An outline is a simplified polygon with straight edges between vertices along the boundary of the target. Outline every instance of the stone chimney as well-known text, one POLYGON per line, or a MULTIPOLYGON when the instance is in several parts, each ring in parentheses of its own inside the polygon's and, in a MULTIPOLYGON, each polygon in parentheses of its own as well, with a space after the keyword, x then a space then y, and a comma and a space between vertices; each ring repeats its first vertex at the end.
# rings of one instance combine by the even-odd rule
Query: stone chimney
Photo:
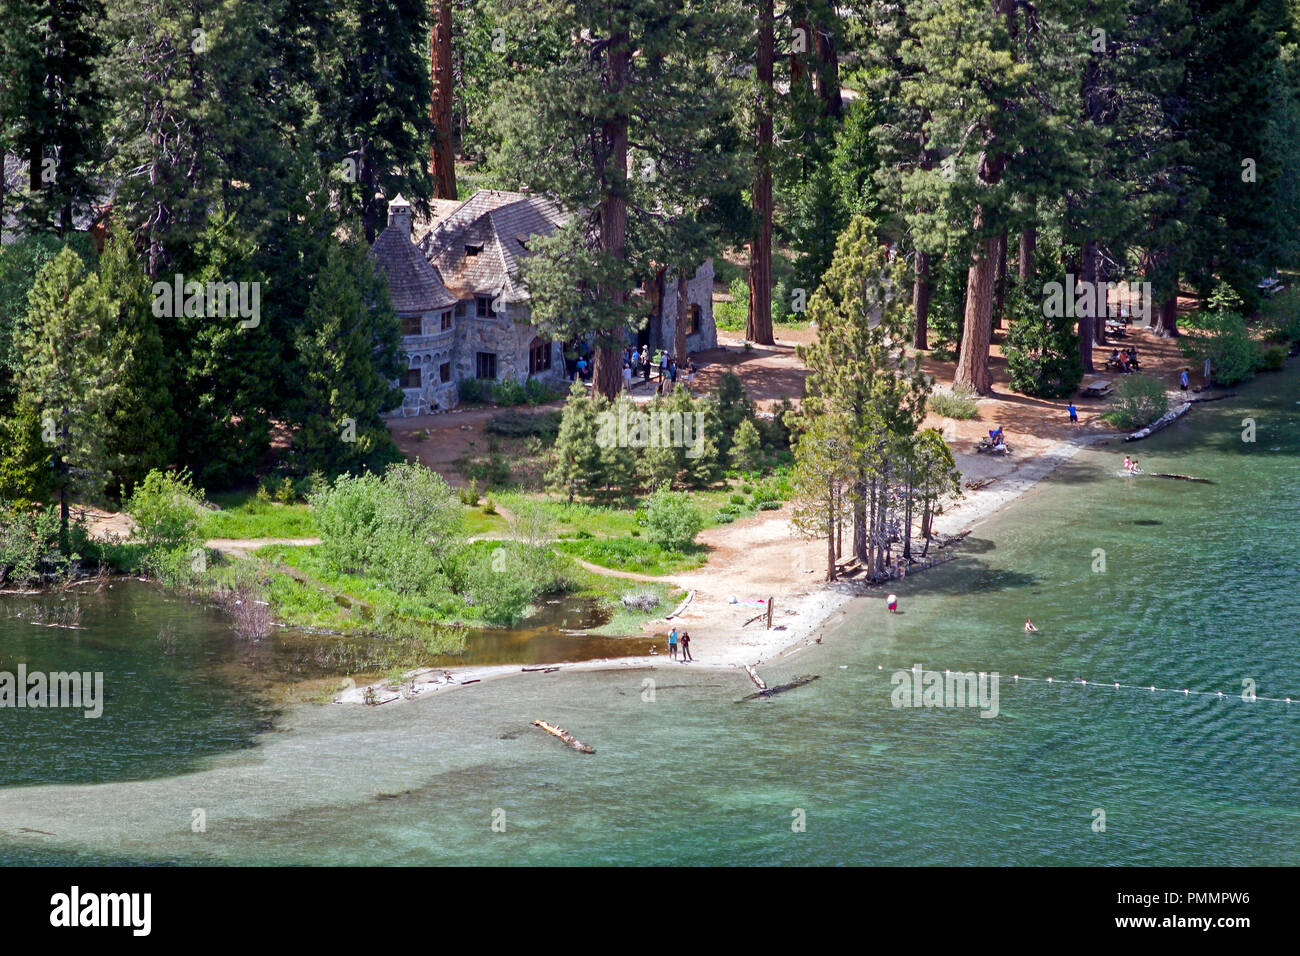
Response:
POLYGON ((399 194, 388 203, 388 226, 396 225, 403 230, 408 240, 412 234, 412 215, 410 203, 399 194))

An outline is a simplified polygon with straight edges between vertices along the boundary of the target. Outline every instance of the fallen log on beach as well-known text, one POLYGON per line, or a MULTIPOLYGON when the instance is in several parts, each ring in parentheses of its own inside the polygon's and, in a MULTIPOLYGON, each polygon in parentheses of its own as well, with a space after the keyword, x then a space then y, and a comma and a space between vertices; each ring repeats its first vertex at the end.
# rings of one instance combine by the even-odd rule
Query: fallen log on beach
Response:
POLYGON ((1141 440, 1162 429, 1186 413, 1190 408, 1190 402, 1184 402, 1164 415, 1155 422, 1136 432, 1125 436, 1124 441, 1128 442, 1141 440))
POLYGON ((563 741, 573 749, 579 752, 587 754, 595 754, 594 748, 581 742, 566 730, 539 719, 531 723, 563 741))
POLYGON ((758 674, 752 665, 745 665, 744 669, 752 681, 760 691, 767 691, 767 686, 763 680, 758 674))
POLYGON ((696 592, 693 588, 681 603, 669 614, 665 618, 665 620, 670 620, 681 614, 694 598, 696 592))
POLYGON ((745 702, 757 699, 766 699, 776 694, 807 685, 819 679, 820 675, 806 675, 798 677, 787 683, 770 688, 766 688, 743 698, 738 702, 745 702))
POLYGON ((521 671, 525 673, 534 672, 551 673, 560 670, 560 666, 536 666, 532 667, 523 667, 521 671))

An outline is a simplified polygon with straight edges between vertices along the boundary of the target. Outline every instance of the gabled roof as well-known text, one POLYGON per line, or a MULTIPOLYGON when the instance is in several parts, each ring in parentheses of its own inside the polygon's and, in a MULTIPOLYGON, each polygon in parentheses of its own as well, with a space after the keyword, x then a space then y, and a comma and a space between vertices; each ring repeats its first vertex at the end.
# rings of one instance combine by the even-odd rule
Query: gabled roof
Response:
POLYGON ((387 278, 387 283, 395 310, 399 313, 419 313, 451 307, 458 299, 447 290, 436 268, 428 262, 409 236, 409 220, 399 219, 382 231, 373 243, 372 252, 387 278))
POLYGON ((557 205, 544 197, 525 193, 491 190, 480 190, 437 225, 418 245, 444 278, 448 289, 459 298, 467 299, 475 295, 495 295, 504 292, 506 302, 526 301, 528 293, 519 281, 519 263, 530 254, 526 246, 529 237, 550 235, 568 219, 557 205))

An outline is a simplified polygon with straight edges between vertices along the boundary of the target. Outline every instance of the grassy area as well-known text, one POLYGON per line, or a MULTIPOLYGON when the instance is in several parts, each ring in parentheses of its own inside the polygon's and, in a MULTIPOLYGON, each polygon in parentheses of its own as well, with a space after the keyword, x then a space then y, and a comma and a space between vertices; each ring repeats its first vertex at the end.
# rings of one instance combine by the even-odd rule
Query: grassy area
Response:
POLYGON ((201 532, 205 538, 251 539, 258 538, 297 538, 316 537, 317 531, 307 504, 283 504, 259 501, 253 493, 226 493, 212 496, 212 501, 222 509, 206 513, 201 526, 201 532))
POLYGON ((655 576, 661 576, 697 568, 705 562, 707 555, 703 548, 698 548, 686 554, 664 549, 658 545, 639 538, 585 538, 560 540, 555 547, 563 553, 576 556, 601 567, 655 576))
MULTIPOLYGON (((337 572, 326 564, 320 546, 271 545, 254 551, 254 557, 262 562, 269 583, 267 590, 277 620, 287 624, 352 633, 382 631, 387 638, 396 630, 399 637, 416 639, 420 627, 434 624, 484 626, 475 608, 465 605, 462 598, 449 592, 427 595, 400 594, 367 577, 337 572), (289 568, 310 580, 295 579, 289 568)), ((572 597, 596 599, 613 613, 611 621, 593 632, 613 634, 634 633, 647 621, 667 613, 663 605, 680 600, 681 590, 662 582, 636 582, 594 573, 574 565, 570 572, 575 585, 572 597), (623 594, 651 592, 660 597, 661 605, 645 612, 624 607, 623 594)), ((490 549, 489 542, 470 546, 490 549)))

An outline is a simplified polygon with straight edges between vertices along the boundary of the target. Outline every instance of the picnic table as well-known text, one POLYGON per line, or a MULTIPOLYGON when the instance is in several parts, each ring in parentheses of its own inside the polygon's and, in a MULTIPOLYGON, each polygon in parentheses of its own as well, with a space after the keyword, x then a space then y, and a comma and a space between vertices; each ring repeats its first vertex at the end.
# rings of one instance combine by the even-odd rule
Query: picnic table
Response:
POLYGON ((1258 283, 1257 288, 1267 296, 1272 296, 1284 290, 1286 287, 1276 278, 1269 277, 1262 280, 1258 283))
POLYGON ((1107 334, 1111 334, 1120 337, 1126 337, 1127 325, 1127 319, 1107 319, 1105 323, 1105 330, 1107 334))
POLYGON ((1082 386, 1081 392, 1084 396, 1093 397, 1103 397, 1113 391, 1114 386, 1108 379, 1093 379, 1082 386))

